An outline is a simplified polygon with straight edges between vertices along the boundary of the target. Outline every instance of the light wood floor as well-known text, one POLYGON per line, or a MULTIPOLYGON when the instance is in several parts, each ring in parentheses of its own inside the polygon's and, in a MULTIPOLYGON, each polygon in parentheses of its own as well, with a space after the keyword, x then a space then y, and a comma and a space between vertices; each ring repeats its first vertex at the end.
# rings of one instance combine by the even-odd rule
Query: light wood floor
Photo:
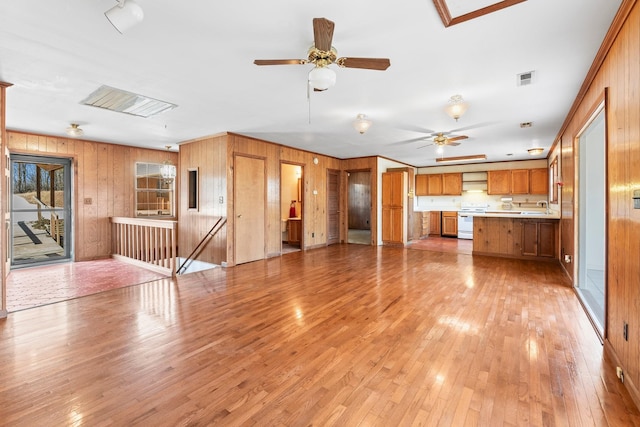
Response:
POLYGON ((257 425, 261 426, 356 425, 398 426, 413 425, 545 426, 640 425, 640 415, 615 375, 615 368, 602 355, 602 347, 558 265, 430 251, 353 245, 336 245, 328 248, 289 254, 228 269, 215 269, 143 284, 13 313, 0 324, 0 424, 9 426, 108 425, 257 425))

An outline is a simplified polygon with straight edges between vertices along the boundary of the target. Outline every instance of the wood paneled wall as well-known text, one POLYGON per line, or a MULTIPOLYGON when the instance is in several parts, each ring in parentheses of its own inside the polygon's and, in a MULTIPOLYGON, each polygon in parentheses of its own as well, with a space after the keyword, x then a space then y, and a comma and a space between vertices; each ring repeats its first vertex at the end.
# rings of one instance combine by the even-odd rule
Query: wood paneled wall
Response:
MULTIPOLYGON (((229 201, 227 190, 227 134, 203 138, 185 143, 180 145, 180 185, 178 197, 178 212, 179 224, 178 235, 179 255, 186 258, 208 233, 220 216, 227 217, 227 209, 229 201), (198 209, 188 209, 188 172, 193 169, 198 171, 198 209)), ((196 259, 209 263, 220 264, 227 261, 227 231, 230 227, 228 222, 197 254, 196 259)))
MULTIPOLYGON (((561 137, 562 175, 565 183, 562 193, 561 247, 565 254, 575 255, 574 238, 574 187, 576 144, 575 138, 606 91, 609 97, 606 114, 607 128, 608 201, 607 282, 608 286, 607 303, 606 337, 605 345, 625 372, 625 384, 630 390, 637 404, 640 405, 640 313, 640 209, 633 209, 633 192, 640 189, 640 85, 640 62, 637 55, 640 50, 640 6, 634 1, 624 1, 623 5, 632 5, 631 10, 598 71, 561 137), (629 326, 629 341, 624 340, 622 332, 625 321, 629 326)), ((573 276, 573 264, 564 264, 569 275, 573 276)))
POLYGON ((133 217, 135 206, 135 162, 161 163, 169 158, 174 164, 178 161, 177 153, 164 150, 155 150, 75 139, 7 131, 8 148, 13 153, 18 153, 71 158, 73 166, 73 181, 72 209, 74 217, 74 260, 80 261, 104 258, 111 256, 111 228, 109 217, 116 216, 133 217))

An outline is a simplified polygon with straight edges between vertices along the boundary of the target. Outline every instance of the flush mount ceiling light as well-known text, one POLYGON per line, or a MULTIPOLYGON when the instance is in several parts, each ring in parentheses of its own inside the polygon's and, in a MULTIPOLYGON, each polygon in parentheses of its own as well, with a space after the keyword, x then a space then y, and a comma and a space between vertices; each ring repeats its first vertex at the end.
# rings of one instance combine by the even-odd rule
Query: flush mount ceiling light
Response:
POLYGON ((449 101, 449 105, 445 109, 446 113, 451 117, 457 121, 466 111, 469 105, 464 100, 461 95, 455 95, 450 97, 449 101))
POLYGON ((143 20, 144 16, 142 8, 132 0, 118 0, 118 4, 105 12, 105 15, 118 32, 122 34, 143 20))
POLYGON ((486 160, 486 155, 482 154, 482 155, 456 156, 458 157, 437 158, 435 159, 437 163, 450 162, 462 162, 467 161, 482 160, 486 160))
POLYGON ((313 88, 318 91, 323 91, 335 85, 336 81, 336 73, 328 67, 324 66, 316 66, 310 71, 308 76, 309 84, 313 88))
POLYGON ((75 137, 79 137, 83 135, 84 133, 83 129, 79 128, 79 124, 75 123, 71 123, 69 127, 66 128, 66 132, 68 136, 75 137))
POLYGON ((372 121, 367 119, 365 114, 358 114, 356 119, 353 123, 353 127, 361 134, 363 134, 369 129, 372 124, 372 121))
POLYGON ((542 148, 532 148, 527 150, 530 155, 538 155, 543 153, 544 151, 544 149, 542 148))

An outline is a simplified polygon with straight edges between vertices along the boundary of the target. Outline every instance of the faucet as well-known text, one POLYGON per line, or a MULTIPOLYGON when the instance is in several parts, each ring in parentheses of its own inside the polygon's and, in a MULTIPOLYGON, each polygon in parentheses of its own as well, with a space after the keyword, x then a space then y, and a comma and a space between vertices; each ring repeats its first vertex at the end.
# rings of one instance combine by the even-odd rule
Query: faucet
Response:
POLYGON ((540 200, 536 202, 536 206, 540 206, 539 207, 544 205, 546 208, 546 213, 547 215, 550 214, 549 206, 548 201, 544 200, 540 200))

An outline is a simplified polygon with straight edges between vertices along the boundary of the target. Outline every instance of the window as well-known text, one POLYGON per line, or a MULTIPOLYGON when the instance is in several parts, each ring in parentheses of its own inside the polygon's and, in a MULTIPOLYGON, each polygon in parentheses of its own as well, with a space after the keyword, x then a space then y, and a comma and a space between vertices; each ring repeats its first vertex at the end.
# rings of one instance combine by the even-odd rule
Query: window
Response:
POLYGON ((161 164, 147 163, 136 163, 136 178, 135 182, 136 202, 136 217, 149 217, 170 216, 174 215, 174 179, 163 179, 160 173, 161 164))
POLYGON ((188 172, 188 209, 198 210, 198 169, 189 169, 188 172))

